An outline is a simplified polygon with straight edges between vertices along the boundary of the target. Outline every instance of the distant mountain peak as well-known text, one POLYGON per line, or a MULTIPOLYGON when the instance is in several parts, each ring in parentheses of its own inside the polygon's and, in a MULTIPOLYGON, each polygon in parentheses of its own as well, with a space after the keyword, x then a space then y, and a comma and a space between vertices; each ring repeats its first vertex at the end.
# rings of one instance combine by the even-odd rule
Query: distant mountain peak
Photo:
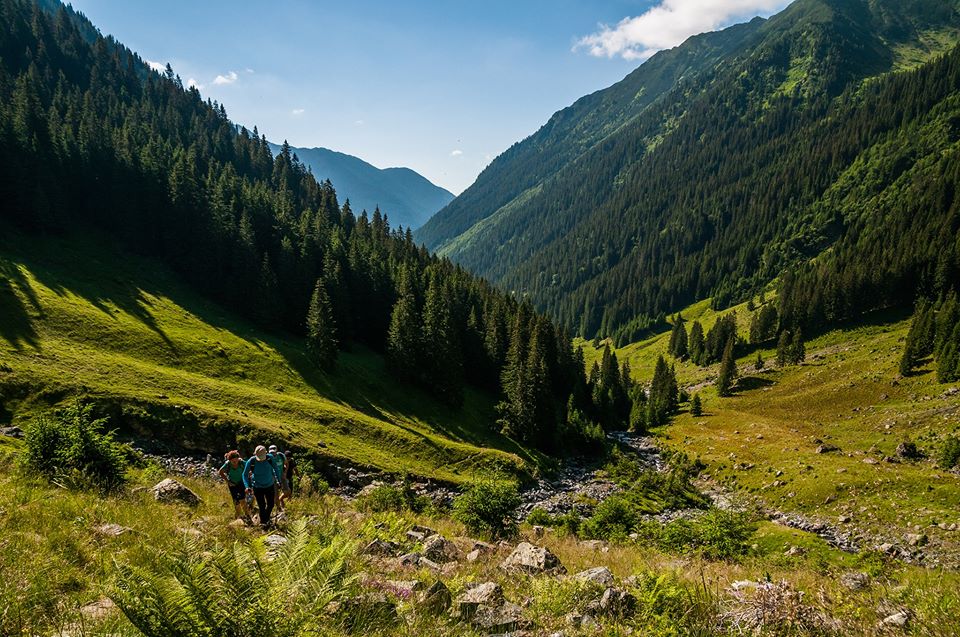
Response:
MULTIPOLYGON (((330 179, 342 200, 350 199, 351 207, 358 213, 365 208, 369 213, 378 207, 389 219, 392 226, 416 229, 423 225, 432 215, 444 207, 454 199, 454 195, 408 167, 397 167, 379 168, 357 157, 323 147, 301 148, 291 146, 291 150, 312 172, 319 181, 330 179)), ((270 143, 273 154, 280 152, 281 145, 270 143)))

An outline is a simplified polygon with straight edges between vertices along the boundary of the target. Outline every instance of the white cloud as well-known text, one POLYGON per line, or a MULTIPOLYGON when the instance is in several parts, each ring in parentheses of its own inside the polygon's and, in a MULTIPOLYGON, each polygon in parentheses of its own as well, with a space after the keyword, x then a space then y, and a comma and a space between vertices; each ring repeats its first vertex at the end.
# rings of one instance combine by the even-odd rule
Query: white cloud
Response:
POLYGON ((451 151, 450 157, 459 157, 463 155, 464 154, 462 150, 458 149, 451 151))
POLYGON ((200 84, 193 78, 189 78, 187 82, 188 89, 189 88, 194 88, 194 87, 198 90, 202 90, 204 87, 204 85, 200 84))
POLYGON ((255 72, 253 69, 248 67, 248 68, 244 69, 247 74, 254 74, 255 72))
POLYGON ((230 71, 226 76, 222 75, 217 75, 213 81, 214 85, 226 85, 235 83, 238 79, 238 75, 235 71, 230 71))
POLYGON ((610 58, 620 56, 628 60, 644 60, 661 50, 675 47, 693 35, 710 31, 759 15, 768 15, 787 6, 791 0, 661 0, 658 4, 639 16, 625 18, 615 26, 602 25, 599 31, 578 40, 573 50, 585 49, 593 56, 610 58))
POLYGON ((363 119, 359 119, 354 122, 355 127, 356 126, 362 126, 366 123, 365 122, 363 119))
POLYGON ((305 113, 305 109, 303 108, 296 108, 291 111, 291 115, 297 116, 301 115, 305 113))
POLYGON ((152 70, 160 73, 164 73, 166 68, 166 64, 165 63, 148 60, 144 60, 147 64, 152 70))

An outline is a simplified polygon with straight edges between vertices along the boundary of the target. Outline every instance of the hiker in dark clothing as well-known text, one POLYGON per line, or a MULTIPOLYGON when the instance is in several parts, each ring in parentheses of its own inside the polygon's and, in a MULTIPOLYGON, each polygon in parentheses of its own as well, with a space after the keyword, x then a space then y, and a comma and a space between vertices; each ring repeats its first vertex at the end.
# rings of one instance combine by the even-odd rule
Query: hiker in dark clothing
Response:
POLYGON ((287 461, 286 470, 283 477, 282 485, 281 485, 285 495, 285 500, 290 499, 292 496, 294 484, 294 479, 298 474, 296 461, 295 461, 292 450, 287 450, 285 454, 287 461))
POLYGON ((269 527, 271 520, 271 516, 275 500, 275 491, 280 479, 275 467, 273 457, 268 454, 266 448, 261 445, 256 448, 255 453, 247 462, 244 468, 243 477, 244 484, 248 493, 252 493, 256 498, 259 509, 260 524, 264 527, 269 527))
POLYGON ((225 454, 225 461, 217 473, 227 483, 235 508, 236 518, 249 520, 251 513, 245 497, 245 489, 243 475, 245 463, 237 450, 231 450, 225 454))

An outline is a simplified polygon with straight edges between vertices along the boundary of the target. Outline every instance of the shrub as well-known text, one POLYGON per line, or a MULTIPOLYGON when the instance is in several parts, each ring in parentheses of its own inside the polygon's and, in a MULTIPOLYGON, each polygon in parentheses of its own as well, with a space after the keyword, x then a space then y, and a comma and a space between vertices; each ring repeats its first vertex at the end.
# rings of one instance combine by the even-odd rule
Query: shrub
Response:
POLYGON ((527 517, 526 521, 528 524, 542 526, 553 526, 556 521, 546 510, 540 507, 535 507, 527 517))
POLYGON ((52 417, 40 416, 27 426, 25 433, 25 450, 23 461, 25 468, 30 472, 71 487, 91 486, 109 491, 120 487, 125 481, 128 460, 125 448, 114 440, 112 432, 102 432, 106 419, 93 419, 91 415, 92 406, 77 402, 68 408, 55 412, 52 417))
POLYGON ((585 520, 580 526, 580 536, 589 539, 599 539, 622 540, 628 536, 638 522, 639 518, 637 507, 621 496, 614 496, 606 499, 597 506, 592 516, 585 520))
POLYGON ((515 532, 516 527, 512 515, 521 502, 516 483, 502 480, 482 479, 471 484, 464 493, 456 498, 453 505, 453 517, 464 524, 471 533, 487 535, 494 538, 508 536, 515 532))
POLYGON ((960 438, 954 436, 950 436, 943 442, 938 459, 938 463, 941 468, 949 470, 960 464, 960 438))
POLYGON ((748 547, 748 542, 757 528, 745 514, 713 509, 695 519, 677 519, 665 524, 654 522, 643 523, 636 530, 641 537, 655 544, 662 550, 675 553, 695 551, 708 559, 717 560, 731 559, 746 554, 748 547))

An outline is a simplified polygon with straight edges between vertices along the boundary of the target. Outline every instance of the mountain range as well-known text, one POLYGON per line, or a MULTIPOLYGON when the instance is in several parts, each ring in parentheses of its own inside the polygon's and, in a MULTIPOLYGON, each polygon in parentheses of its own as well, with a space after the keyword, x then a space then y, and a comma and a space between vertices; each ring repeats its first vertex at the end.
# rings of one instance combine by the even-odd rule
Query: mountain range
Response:
POLYGON ((931 182, 953 192, 958 85, 950 72, 960 31, 958 3, 952 0, 797 0, 780 14, 692 38, 679 47, 657 54, 616 85, 588 96, 555 114, 538 132, 502 153, 467 190, 416 232, 418 240, 513 293, 527 298, 584 336, 614 335, 621 341, 635 340, 666 314, 709 297, 719 308, 744 299, 788 272, 794 306, 808 304, 794 319, 811 328, 876 308, 912 303, 918 287, 956 274, 956 215, 951 194, 924 192, 931 182), (882 240, 896 231, 917 240, 888 245, 882 240))
MULTIPOLYGON (((320 181, 329 179, 342 199, 349 199, 352 209, 358 213, 366 209, 371 215, 377 207, 389 218, 391 225, 414 229, 419 228, 434 214, 453 200, 455 196, 411 169, 403 167, 378 168, 357 157, 324 148, 299 148, 290 148, 320 181)), ((276 155, 282 147, 276 144, 270 144, 271 151, 276 155)))

